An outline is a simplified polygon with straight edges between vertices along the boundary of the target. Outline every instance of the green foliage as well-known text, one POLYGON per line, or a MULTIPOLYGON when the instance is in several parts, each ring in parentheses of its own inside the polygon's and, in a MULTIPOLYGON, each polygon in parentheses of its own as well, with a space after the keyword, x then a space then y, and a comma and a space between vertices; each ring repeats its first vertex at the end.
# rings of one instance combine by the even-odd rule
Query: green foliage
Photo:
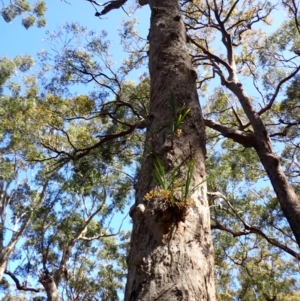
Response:
POLYGON ((188 160, 183 162, 174 169, 170 173, 166 173, 165 169, 161 161, 158 156, 155 156, 153 165, 154 179, 156 183, 160 190, 152 190, 146 194, 145 199, 149 201, 154 198, 159 197, 163 199, 169 199, 171 206, 181 203, 188 205, 192 205, 194 201, 190 198, 195 191, 202 183, 195 185, 193 181, 193 178, 195 162, 192 158, 188 160))
MULTIPOLYGON (((17 224, 28 223, 22 232, 23 238, 10 256, 11 261, 16 260, 17 268, 13 271, 20 280, 30 277, 35 286, 38 280, 38 271, 48 268, 57 280, 57 284, 65 298, 70 298, 75 295, 81 296, 82 300, 92 300, 95 296, 102 300, 119 300, 119 292, 123 287, 126 263, 125 258, 129 236, 126 232, 118 232, 121 223, 120 218, 126 205, 132 196, 132 185, 135 177, 125 171, 139 158, 142 145, 143 129, 133 133, 130 140, 123 139, 121 135, 97 148, 93 146, 101 140, 128 129, 124 122, 135 124, 147 115, 148 92, 143 89, 150 84, 146 79, 140 86, 127 82, 120 91, 116 80, 102 82, 102 87, 108 87, 109 92, 113 87, 119 94, 113 95, 96 90, 89 95, 76 95, 64 97, 53 86, 53 93, 40 94, 42 87, 37 86, 37 77, 29 75, 24 76, 22 85, 12 79, 17 69, 26 73, 35 62, 27 56, 19 56, 12 60, 2 59, 4 89, 8 88, 12 95, 2 95, 0 114, 1 151, 5 151, 7 157, 3 157, 1 167, 2 184, 10 182, 7 195, 2 196, 10 199, 8 220, 3 216, 5 223, 17 224), (66 159, 85 151, 90 155, 72 161, 66 160, 57 169, 55 153, 62 150, 66 159), (62 263, 65 259, 67 263, 68 277, 64 275, 62 263), (18 177, 26 171, 34 175, 28 179, 18 177)), ((96 65, 91 56, 76 52, 73 62, 87 63, 90 68, 96 65)), ((94 39, 89 45, 99 51, 100 40, 94 39)), ((65 72, 64 66, 57 60, 58 71, 65 72)), ((80 34, 79 28, 73 25, 72 30, 80 34)), ((64 77, 68 86, 72 75, 68 78, 64 77)), ((10 293, 5 289, 7 299, 10 293)), ((0 235, 10 233, 5 230, 0 235)))
POLYGON ((37 17, 43 17, 45 14, 46 10, 47 6, 46 8, 46 3, 44 1, 40 1, 40 0, 36 2, 34 6, 33 10, 37 17))
POLYGON ((183 200, 188 200, 191 196, 193 192, 197 189, 199 185, 198 185, 195 187, 193 187, 193 176, 194 172, 195 162, 194 160, 191 160, 187 162, 187 168, 186 177, 184 183, 183 190, 181 194, 183 200))
POLYGON ((172 131, 173 135, 178 135, 179 137, 181 133, 180 130, 180 126, 183 124, 186 117, 190 111, 190 109, 186 107, 186 106, 184 103, 182 107, 177 110, 175 104, 174 94, 172 90, 170 93, 170 104, 171 108, 174 118, 172 126, 172 131))
POLYGON ((27 29, 34 25, 35 21, 36 21, 35 17, 32 15, 24 17, 22 19, 22 25, 27 29))
POLYGON ((153 165, 153 169, 156 183, 159 187, 165 190, 168 190, 169 188, 169 184, 167 179, 166 176, 165 170, 159 158, 156 155, 155 160, 155 161, 153 165))
POLYGON ((29 1, 23 0, 12 0, 8 5, 4 5, 1 11, 1 15, 6 22, 11 22, 17 17, 23 15, 22 21, 22 25, 27 29, 31 27, 36 23, 38 27, 44 27, 46 24, 46 20, 44 17, 46 10, 46 1, 39 0, 32 6, 29 1), (39 19, 36 21, 36 17, 39 19))
POLYGON ((16 67, 13 61, 9 60, 7 57, 3 57, 1 58, 0 59, 0 86, 3 86, 9 78, 15 74, 16 72, 16 67))
MULTIPOLYGON (((124 79, 130 71, 142 64, 147 44, 135 49, 143 41, 134 30, 135 21, 124 22, 121 34, 125 49, 131 53, 120 68, 114 67, 109 56, 109 42, 106 32, 95 33, 75 23, 67 24, 58 31, 48 36, 48 41, 55 51, 44 51, 39 55, 42 65, 39 79, 27 73, 21 83, 14 79, 17 71, 26 72, 33 66, 34 60, 25 54, 12 59, 3 56, 0 60, 0 85, 3 89, 0 101, 1 179, 1 203, 7 203, 7 216, 2 217, 0 236, 12 237, 12 223, 17 229, 28 221, 23 236, 10 258, 14 263, 16 275, 23 279, 30 277, 35 284, 38 280, 37 271, 47 268, 57 277, 59 288, 65 300, 118 300, 124 281, 129 234, 112 230, 113 220, 118 222, 132 196, 132 185, 135 180, 135 169, 139 168, 144 138, 144 121, 149 122, 149 94, 150 80, 142 75, 138 84, 124 79), (63 275, 61 263, 66 253, 68 277, 63 275), (83 86, 89 93, 73 93, 83 86)), ((253 134, 253 129, 238 99, 224 84, 224 79, 229 79, 228 69, 236 70, 237 77, 246 92, 250 91, 254 110, 258 111, 270 102, 278 89, 279 93, 269 109, 260 115, 276 148, 276 152, 282 156, 282 167, 299 196, 299 76, 292 76, 283 87, 279 83, 298 66, 299 34, 294 20, 288 20, 272 33, 263 31, 263 27, 270 23, 271 14, 276 7, 272 2, 246 1, 195 1, 182 2, 187 33, 194 42, 188 45, 195 68, 201 68, 197 84, 208 89, 199 92, 206 95, 205 117, 232 130, 253 134), (225 25, 220 26, 216 17, 218 12, 225 25), (224 43, 229 36, 233 47, 227 47, 224 43), (218 75, 221 79, 221 85, 215 79, 218 75), (222 40, 225 31, 228 35, 222 40)), ((210 193, 222 193, 210 199, 210 206, 216 261, 215 274, 218 300, 265 300, 276 297, 279 301, 291 301, 300 299, 296 264, 280 245, 298 251, 297 246, 275 196, 266 183, 267 177, 253 148, 246 148, 230 139, 226 139, 213 129, 207 129, 207 182, 210 193)), ((159 193, 171 199, 172 206, 179 200, 188 201, 194 191, 201 183, 193 183, 194 163, 192 159, 182 163, 169 174, 159 158, 155 156, 153 166, 156 183, 160 189, 159 193)), ((7 23, 21 15, 24 28, 45 26, 46 3, 40 0, 33 5, 26 1, 17 0, 3 7, 1 14, 7 23)), ((174 118, 171 131, 177 135, 190 110, 184 103, 180 109, 175 109, 174 94, 170 92, 170 105, 174 118)), ((12 293, 7 283, 3 283, 4 300, 42 300, 43 296, 19 297, 12 293)))
POLYGON ((34 62, 33 58, 27 55, 22 55, 24 56, 18 56, 13 59, 14 62, 17 67, 20 71, 25 72, 29 70, 33 66, 35 62, 34 62))

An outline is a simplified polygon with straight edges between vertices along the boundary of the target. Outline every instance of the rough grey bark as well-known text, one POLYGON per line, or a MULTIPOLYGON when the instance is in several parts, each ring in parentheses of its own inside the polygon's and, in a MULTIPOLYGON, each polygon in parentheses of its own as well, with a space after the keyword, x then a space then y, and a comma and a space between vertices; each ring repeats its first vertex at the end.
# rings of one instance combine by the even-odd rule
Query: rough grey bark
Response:
POLYGON ((128 275, 125 296, 125 301, 145 300, 184 300, 188 301, 215 300, 213 260, 213 248, 211 239, 209 210, 206 194, 205 171, 205 129, 197 94, 195 82, 197 75, 193 69, 186 47, 186 35, 177 0, 150 0, 151 15, 149 63, 151 81, 150 120, 146 136, 144 157, 136 191, 136 203, 132 208, 130 213, 133 220, 133 228, 130 251, 128 258, 128 275), (176 206, 166 206, 159 197, 148 202, 144 200, 144 195, 156 186, 153 176, 153 157, 159 157, 167 173, 171 173, 174 168, 192 157, 195 161, 195 167, 193 175, 194 184, 198 185, 192 196, 196 204, 187 208, 184 212, 179 210, 176 206), (191 109, 181 128, 183 133, 179 136, 172 132, 172 124, 175 119, 170 100, 173 93, 177 111, 185 105, 191 109))

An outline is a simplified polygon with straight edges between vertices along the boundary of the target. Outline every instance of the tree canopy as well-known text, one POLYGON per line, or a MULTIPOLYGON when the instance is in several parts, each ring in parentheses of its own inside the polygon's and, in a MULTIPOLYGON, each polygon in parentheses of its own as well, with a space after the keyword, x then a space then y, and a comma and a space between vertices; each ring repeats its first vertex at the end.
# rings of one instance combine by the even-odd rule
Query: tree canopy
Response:
MULTIPOLYGON (((14 58, 9 58, 9 53, 0 58, 0 138, 1 177, 0 214, 0 269, 2 300, 52 300, 49 292, 55 290, 62 300, 119 300, 123 298, 127 266, 126 259, 129 242, 129 209, 132 204, 145 151, 143 147, 146 130, 153 118, 150 114, 150 78, 143 68, 139 76, 131 75, 147 65, 149 50, 149 37, 140 37, 135 28, 135 19, 121 23, 120 42, 124 50, 124 59, 121 66, 114 64, 110 54, 110 34, 101 29, 101 17, 113 18, 113 9, 124 8, 124 15, 136 12, 136 4, 124 1, 113 1, 103 4, 88 0, 86 4, 95 7, 95 28, 90 30, 75 22, 66 24, 47 36, 49 46, 37 55, 38 72, 31 71, 35 61, 31 56, 22 54, 14 58), (22 80, 15 77, 17 72, 24 74, 22 80)), ((300 80, 299 49, 300 33, 298 3, 294 1, 196 1, 180 1, 181 17, 185 26, 187 47, 192 62, 206 129, 206 170, 212 234, 215 252, 215 279, 217 300, 262 300, 291 301, 299 299, 300 220, 299 189, 299 92, 300 80)), ((46 26, 46 3, 18 0, 3 4, 1 15, 6 22, 15 22, 20 15, 23 26, 28 29, 35 24, 40 27, 46 26)), ((184 119, 190 109, 182 104, 181 110, 174 111, 173 135, 184 135, 184 119)))

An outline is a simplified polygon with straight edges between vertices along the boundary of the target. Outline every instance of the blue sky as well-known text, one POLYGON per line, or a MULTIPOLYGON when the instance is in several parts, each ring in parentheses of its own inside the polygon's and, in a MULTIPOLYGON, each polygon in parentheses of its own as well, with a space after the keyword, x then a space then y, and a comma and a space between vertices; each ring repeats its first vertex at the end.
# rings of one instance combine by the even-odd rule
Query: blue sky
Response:
MULTIPOLYGON (((100 19, 94 16, 95 10, 93 6, 87 1, 83 0, 69 0, 69 4, 63 1, 57 0, 47 1, 47 10, 46 14, 47 24, 45 28, 37 28, 35 25, 27 30, 22 26, 22 16, 15 19, 10 23, 6 23, 0 16, 0 35, 2 38, 2 43, 0 49, 0 58, 6 56, 11 59, 18 55, 24 54, 28 54, 35 57, 38 52, 51 46, 45 39, 47 36, 47 32, 55 31, 58 27, 66 23, 77 22, 81 25, 96 32, 105 29, 108 33, 108 39, 113 41, 110 50, 112 53, 112 59, 118 63, 120 63, 124 57, 123 51, 119 41, 119 33, 118 29, 122 27, 122 19, 135 18, 139 19, 138 29, 139 35, 145 38, 148 34, 150 18, 150 10, 148 5, 141 7, 133 16, 129 17, 122 9, 114 10, 104 16, 100 19)), ((138 70, 132 74, 130 79, 138 81, 137 76, 143 73, 145 69, 138 70)), ((38 60, 33 68, 34 73, 39 70, 38 60)), ((133 5, 135 0, 128 0, 127 5, 133 5)), ((119 222, 115 227, 119 229, 119 222)), ((121 220, 120 215, 116 219, 121 220)), ((125 226, 126 228, 129 226, 126 222, 125 226)), ((30 0, 31 4, 36 1, 30 0)))
MULTIPOLYGON (((95 31, 99 31, 104 29, 108 31, 108 37, 113 40, 113 46, 112 48, 114 60, 118 61, 122 60, 123 56, 122 48, 118 41, 118 28, 121 28, 122 18, 129 18, 121 9, 112 11, 101 19, 94 17, 95 9, 86 0, 69 0, 70 4, 60 0, 47 0, 48 8, 46 18, 48 23, 46 27, 41 29, 34 27, 27 30, 22 27, 21 22, 21 18, 18 18, 9 24, 5 22, 0 17, 0 34, 2 43, 0 49, 0 57, 5 56, 12 58, 18 55, 26 53, 33 56, 42 49, 50 46, 44 40, 46 36, 46 32, 55 30, 58 26, 68 22, 77 22, 95 31)), ((144 5, 133 17, 139 18, 139 32, 141 36, 146 37, 148 33, 150 14, 149 7, 144 5)), ((273 25, 277 27, 284 17, 278 10, 278 19, 277 17, 273 25)), ((136 0, 128 0, 129 4, 132 2, 136 0)), ((143 72, 139 70, 140 74, 143 72)), ((127 223, 125 227, 129 225, 127 223)))
MULTIPOLYGON (((139 21, 138 30, 141 36, 146 38, 148 34, 150 15, 149 7, 145 6, 138 10, 132 17, 128 17, 122 9, 112 11, 101 19, 94 16, 96 10, 86 0, 69 0, 70 4, 60 0, 47 0, 47 10, 46 14, 47 24, 45 28, 38 28, 34 26, 27 30, 21 25, 22 17, 18 17, 10 23, 6 23, 0 16, 0 34, 1 38, 0 57, 5 56, 11 59, 18 55, 24 54, 28 54, 35 57, 38 52, 45 48, 49 47, 49 43, 45 40, 48 31, 51 32, 67 22, 77 22, 81 25, 86 27, 96 32, 105 29, 108 33, 108 38, 113 41, 110 51, 112 52, 113 58, 116 62, 121 62, 124 56, 121 46, 119 42, 118 30, 122 25, 122 19, 126 19, 136 17, 139 21)), ((120 225, 120 221, 124 217, 119 214, 116 218, 115 227, 117 230, 120 225)), ((130 225, 127 220, 122 227, 128 229, 130 225)), ((38 61, 36 65, 32 71, 39 71, 38 61)), ((138 70, 133 76, 140 74, 146 70, 138 70)), ((133 4, 135 0, 128 0, 128 5, 133 4)), ((36 0, 28 0, 32 3, 36 0)))
MULTIPOLYGON (((115 61, 123 57, 122 50, 118 42, 118 28, 121 28, 122 19, 129 18, 122 9, 114 10, 100 19, 94 16, 95 10, 93 6, 87 1, 83 0, 70 0, 69 4, 63 1, 57 0, 47 1, 47 11, 46 15, 47 23, 46 27, 42 28, 33 27, 26 30, 21 24, 21 17, 17 18, 10 23, 7 23, 0 17, 0 32, 1 40, 0 57, 5 56, 12 58, 17 55, 26 53, 33 56, 42 49, 48 46, 42 41, 46 36, 46 32, 55 30, 58 26, 68 22, 77 22, 86 27, 97 32, 104 29, 108 32, 108 37, 114 41, 112 49, 115 61)), ((150 11, 148 5, 138 10, 132 17, 138 18, 139 22, 138 30, 142 37, 146 37, 148 33, 150 16, 150 11)), ((128 5, 132 5, 134 0, 128 0, 128 5)), ((32 3, 35 1, 29 1, 32 3)))

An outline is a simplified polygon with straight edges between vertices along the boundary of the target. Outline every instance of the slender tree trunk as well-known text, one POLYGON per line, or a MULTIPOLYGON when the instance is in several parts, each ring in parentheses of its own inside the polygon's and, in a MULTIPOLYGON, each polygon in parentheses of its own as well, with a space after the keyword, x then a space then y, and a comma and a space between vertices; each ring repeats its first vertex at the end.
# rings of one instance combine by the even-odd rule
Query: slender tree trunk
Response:
MULTIPOLYGON (((195 84, 196 74, 192 67, 186 47, 186 35, 177 0, 150 0, 151 16, 149 63, 151 82, 151 89, 150 122, 146 136, 144 158, 141 169, 138 186, 136 192, 136 203, 131 210, 131 216, 133 220, 133 228, 130 251, 128 258, 128 274, 125 297, 125 301, 184 300, 188 301, 215 300, 213 260, 213 248, 211 239, 209 211, 206 195, 205 168, 205 129, 195 84), (156 186, 154 179, 153 165, 156 161, 158 157, 162 163, 167 174, 171 175, 175 168, 182 165, 192 159, 195 164, 193 174, 194 190, 191 197, 196 204, 182 208, 166 204, 162 197, 153 198, 149 201, 145 201, 144 196, 156 186), (183 133, 178 132, 174 123, 178 117, 174 111, 174 105, 177 112, 184 107, 191 109, 180 128, 183 133)), ((178 180, 186 178, 186 168, 180 176, 178 180)))
POLYGON ((293 188, 289 183, 287 178, 281 167, 280 161, 280 157, 276 156, 272 148, 272 143, 265 126, 259 115, 256 113, 251 101, 241 85, 236 82, 224 83, 238 98, 254 130, 255 141, 253 145, 260 159, 260 160, 266 171, 279 201, 282 210, 292 230, 298 244, 300 247, 300 202, 293 188))
POLYGON ((9 258, 13 251, 16 243, 18 241, 11 243, 11 245, 7 247, 3 247, 3 241, 2 239, 0 245, 1 243, 0 260, 0 281, 2 281, 4 273, 6 269, 9 259, 9 258))

